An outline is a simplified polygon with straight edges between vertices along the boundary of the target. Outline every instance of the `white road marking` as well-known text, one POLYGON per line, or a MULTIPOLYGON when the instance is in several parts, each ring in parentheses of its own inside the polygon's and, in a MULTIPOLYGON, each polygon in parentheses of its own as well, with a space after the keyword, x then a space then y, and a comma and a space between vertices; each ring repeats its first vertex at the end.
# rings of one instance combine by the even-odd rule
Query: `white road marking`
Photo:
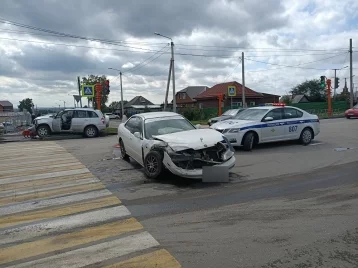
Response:
POLYGON ((15 183, 20 182, 26 182, 34 180, 45 179, 49 179, 62 176, 74 175, 91 172, 86 168, 81 168, 83 169, 79 169, 71 170, 54 172, 41 174, 36 174, 34 175, 13 177, 4 179, 0 179, 0 185, 3 184, 15 183))
POLYGON ((5 230, 5 231, 0 232, 0 237, 2 237, 0 241, 0 245, 17 242, 23 240, 31 239, 39 236, 57 234, 57 233, 70 231, 74 228, 84 227, 90 225, 100 224, 106 221, 111 220, 122 218, 130 215, 130 213, 126 207, 122 206, 116 206, 118 207, 105 208, 98 211, 87 212, 79 214, 67 216, 59 218, 52 219, 48 221, 5 230))
POLYGON ((0 160, 2 164, 9 163, 14 163, 16 160, 16 162, 18 165, 30 160, 33 161, 33 159, 36 159, 36 162, 47 160, 53 160, 53 159, 61 157, 61 159, 63 159, 73 157, 71 158, 77 161, 70 153, 60 153, 62 154, 58 154, 39 156, 30 156, 32 155, 20 157, 16 157, 9 155, 7 158, 3 159, 0 160))
POLYGON ((53 184, 49 184, 52 186, 47 185, 30 187, 31 190, 28 190, 29 187, 27 187, 27 190, 15 189, 0 192, 0 197, 15 196, 26 194, 43 192, 45 191, 59 189, 72 186, 83 185, 92 183, 96 183, 100 182, 100 180, 95 178, 89 178, 85 179, 82 179, 65 182, 53 184))
POLYGON ((143 232, 138 234, 133 235, 107 242, 83 248, 78 249, 64 253, 16 265, 9 266, 15 268, 33 267, 40 268, 49 268, 47 267, 56 268, 60 267, 73 268, 82 267, 104 261, 108 259, 115 258, 138 251, 157 246, 160 244, 147 232, 143 232))
POLYGON ((12 167, 20 167, 23 165, 25 165, 37 163, 43 163, 44 167, 48 162, 65 161, 74 161, 79 163, 77 159, 72 156, 73 155, 66 154, 66 156, 62 155, 61 155, 54 157, 48 158, 50 157, 44 157, 46 158, 41 160, 36 157, 28 157, 25 159, 21 160, 17 158, 10 158, 5 161, 1 159, 0 168, 0 169, 8 167, 14 168, 12 167))
POLYGON ((82 165, 82 163, 78 162, 72 162, 68 163, 51 165, 47 165, 31 167, 22 168, 18 168, 12 167, 12 168, 10 171, 9 169, 1 172, 1 175, 14 173, 26 171, 33 171, 38 170, 40 171, 44 169, 48 169, 60 167, 64 167, 78 165, 82 165))
POLYGON ((30 201, 12 205, 0 206, 0 215, 3 216, 21 212, 29 211, 54 206, 68 204, 74 202, 84 201, 86 200, 98 198, 108 196, 113 194, 109 190, 105 189, 104 190, 92 191, 87 193, 73 194, 69 196, 65 196, 56 198, 52 198, 44 199, 36 201, 30 201))

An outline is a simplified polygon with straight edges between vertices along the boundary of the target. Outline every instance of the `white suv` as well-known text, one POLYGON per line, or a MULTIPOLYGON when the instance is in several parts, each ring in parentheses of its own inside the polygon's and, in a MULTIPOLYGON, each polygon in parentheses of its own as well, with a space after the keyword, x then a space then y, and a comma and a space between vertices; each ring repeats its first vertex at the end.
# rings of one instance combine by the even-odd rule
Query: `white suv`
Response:
POLYGON ((38 136, 41 137, 49 136, 49 135, 57 133, 83 133, 85 136, 90 138, 98 136, 99 132, 104 130, 105 128, 109 126, 109 119, 106 115, 105 117, 100 110, 95 110, 91 108, 76 108, 74 109, 66 109, 58 113, 52 117, 39 117, 34 120, 34 125, 36 129, 38 136))

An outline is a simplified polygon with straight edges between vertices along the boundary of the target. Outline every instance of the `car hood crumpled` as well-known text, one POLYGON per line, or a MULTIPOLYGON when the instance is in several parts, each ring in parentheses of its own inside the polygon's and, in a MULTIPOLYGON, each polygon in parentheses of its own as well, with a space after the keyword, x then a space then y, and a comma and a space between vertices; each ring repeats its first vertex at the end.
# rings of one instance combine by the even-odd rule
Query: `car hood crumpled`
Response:
POLYGON ((196 130, 191 130, 162 135, 152 136, 156 139, 166 142, 174 151, 179 151, 187 149, 192 149, 197 150, 209 147, 211 147, 224 140, 223 135, 215 130, 209 129, 194 129, 196 130))

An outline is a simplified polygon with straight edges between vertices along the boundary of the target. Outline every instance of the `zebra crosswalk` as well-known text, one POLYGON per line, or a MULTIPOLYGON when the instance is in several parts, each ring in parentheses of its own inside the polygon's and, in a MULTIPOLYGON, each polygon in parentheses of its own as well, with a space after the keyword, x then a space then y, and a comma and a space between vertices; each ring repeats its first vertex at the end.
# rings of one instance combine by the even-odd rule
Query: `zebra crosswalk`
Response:
POLYGON ((0 144, 0 267, 49 267, 53 268, 62 267, 68 268, 89 266, 94 267, 120 268, 153 267, 181 267, 177 260, 152 237, 135 218, 131 217, 130 211, 81 163, 63 148, 54 142, 30 142, 26 143, 0 144))

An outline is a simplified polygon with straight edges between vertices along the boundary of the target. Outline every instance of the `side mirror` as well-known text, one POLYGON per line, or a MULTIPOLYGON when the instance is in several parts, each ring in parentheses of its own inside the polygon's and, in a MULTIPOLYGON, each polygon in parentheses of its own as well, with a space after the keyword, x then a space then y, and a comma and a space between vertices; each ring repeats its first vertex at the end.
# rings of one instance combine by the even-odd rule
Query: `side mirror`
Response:
POLYGON ((266 122, 275 120, 272 118, 274 117, 266 117, 264 120, 266 122))
POLYGON ((195 127, 196 129, 200 129, 201 127, 201 125, 200 124, 196 124, 195 127))
POLYGON ((134 132, 134 134, 133 134, 136 138, 141 139, 142 139, 141 134, 138 132, 134 132))

